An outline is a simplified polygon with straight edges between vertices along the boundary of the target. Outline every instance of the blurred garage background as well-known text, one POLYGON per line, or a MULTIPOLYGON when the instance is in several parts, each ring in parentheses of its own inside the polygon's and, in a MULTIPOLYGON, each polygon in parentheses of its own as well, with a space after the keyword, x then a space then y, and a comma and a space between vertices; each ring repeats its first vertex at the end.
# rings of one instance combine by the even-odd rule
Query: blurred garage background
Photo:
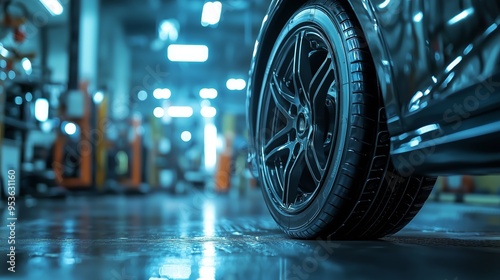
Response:
MULTIPOLYGON (((247 143, 245 109, 248 73, 256 38, 270 0, 224 0, 211 2, 198 0, 0 0, 0 128, 2 192, 0 207, 2 223, 7 223, 8 215, 17 217, 17 276, 43 279, 42 275, 59 279, 88 279, 94 275, 101 279, 314 279, 336 271, 341 279, 356 271, 357 260, 312 259, 307 263, 299 256, 309 254, 322 247, 326 253, 377 255, 372 251, 361 253, 362 246, 339 243, 324 244, 287 240, 271 219, 261 199, 259 187, 246 168, 247 143), (16 192, 16 208, 8 208, 8 170, 15 170, 16 192), (295 266, 305 271, 294 271, 295 266)), ((398 243, 417 244, 422 232, 434 232, 428 238, 449 238, 448 232, 474 232, 451 238, 470 241, 478 231, 499 232, 500 177, 455 176, 439 179, 429 205, 409 228, 406 237, 380 246, 398 251, 388 259, 406 258, 411 263, 411 255, 402 256, 398 243)), ((452 272, 468 261, 466 255, 458 260, 435 270, 434 279, 469 279, 482 271, 452 272)), ((9 261, 8 230, 4 227, 0 246, 3 264, 9 261)), ((467 243, 465 247, 498 247, 498 237, 492 237, 482 243, 467 243)), ((430 261, 443 256, 433 251, 420 251, 430 261)), ((457 240, 449 254, 462 253, 457 240)), ((423 277, 429 275, 414 269, 406 271, 423 277)), ((379 262, 379 267, 390 269, 394 264, 379 262)), ((491 257, 485 252, 475 260, 491 257)), ((0 275, 12 276, 3 268, 0 275)))
POLYGON ((112 1, 41 1, 3 1, 7 18, 1 27, 1 62, 3 146, 8 148, 2 159, 5 167, 13 165, 23 179, 22 192, 35 195, 52 195, 55 185, 69 189, 86 189, 90 191, 125 190, 149 191, 161 189, 183 192, 185 180, 224 192, 230 189, 230 174, 243 173, 246 141, 245 102, 249 66, 256 36, 268 5, 267 1, 228 1, 224 3, 197 1, 112 1), (227 156, 227 167, 221 167, 217 185, 212 179, 217 172, 217 162, 224 163, 227 156), (238 161, 243 164, 231 170, 226 168, 238 161))

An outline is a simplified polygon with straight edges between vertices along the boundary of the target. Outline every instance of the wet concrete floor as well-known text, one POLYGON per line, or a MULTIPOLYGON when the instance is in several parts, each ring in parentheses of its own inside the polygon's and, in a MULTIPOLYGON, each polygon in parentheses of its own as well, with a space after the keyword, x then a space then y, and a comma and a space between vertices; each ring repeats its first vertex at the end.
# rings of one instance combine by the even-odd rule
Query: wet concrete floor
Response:
MULTIPOLYGON (((7 270, 9 249, 8 238, 10 231, 7 226, 0 227, 0 279, 107 279, 111 280, 208 279, 435 279, 443 280, 482 279, 500 279, 500 208, 428 203, 419 215, 406 229, 394 236, 378 241, 307 241, 290 239, 280 231, 268 213, 258 190, 244 195, 215 195, 198 192, 179 196, 163 194, 139 195, 76 196, 63 199, 28 200, 18 203, 15 233, 15 274, 7 270)), ((0 215, 3 224, 8 224, 8 210, 2 209, 0 215)))

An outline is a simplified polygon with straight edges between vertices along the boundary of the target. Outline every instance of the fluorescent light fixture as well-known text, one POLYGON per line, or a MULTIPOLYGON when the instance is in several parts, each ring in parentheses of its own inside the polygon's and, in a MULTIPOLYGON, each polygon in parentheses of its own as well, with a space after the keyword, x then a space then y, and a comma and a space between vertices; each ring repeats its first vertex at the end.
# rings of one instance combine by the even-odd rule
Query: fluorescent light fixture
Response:
POLYGON ((222 7, 222 3, 219 1, 215 1, 213 2, 206 2, 203 7, 201 22, 202 26, 206 27, 210 25, 215 25, 219 23, 221 16, 222 7))
POLYGON ((70 135, 70 136, 75 134, 77 130, 77 128, 75 124, 70 122, 69 122, 64 125, 64 132, 69 135, 70 135))
POLYGON ((246 88, 246 81, 243 79, 229 79, 226 84, 227 88, 232 91, 240 91, 246 88))
POLYGON ((156 107, 153 112, 153 115, 157 118, 163 118, 165 114, 165 110, 161 107, 156 107))
POLYGON ((64 10, 62 5, 61 4, 58 0, 40 0, 40 1, 50 13, 50 14, 54 16, 62 14, 64 10))
POLYGON ((162 88, 159 88, 154 90, 153 95, 156 99, 160 100, 161 99, 169 99, 171 97, 171 93, 170 89, 166 88, 160 89, 162 88))
POLYGON ((217 112, 216 108, 212 107, 203 107, 201 110, 201 115, 205 118, 212 118, 216 116, 217 112))
POLYGON ((192 116, 193 114, 193 108, 188 106, 170 106, 167 111, 167 115, 173 118, 188 118, 192 116))
POLYGON ((148 95, 146 91, 142 90, 138 92, 137 95, 138 100, 143 101, 145 101, 147 99, 148 95))
POLYGON ((171 96, 171 90, 167 88, 163 88, 165 89, 162 89, 162 95, 163 99, 169 99, 171 96))
POLYGON ((158 99, 162 99, 162 89, 158 89, 160 88, 156 89, 153 92, 153 94, 154 98, 158 99))
POLYGON ((104 100, 104 96, 103 92, 99 91, 95 93, 93 99, 95 104, 99 104, 104 100))
POLYGON ((181 133, 181 138, 183 142, 187 142, 191 141, 192 137, 192 136, 191 132, 187 131, 185 131, 181 133))
POLYGON ((159 28, 159 38, 164 41, 168 40, 173 42, 177 41, 177 40, 179 36, 179 24, 176 20, 172 19, 168 19, 170 20, 165 20, 160 23, 159 28))
POLYGON ((32 65, 31 61, 27 58, 23 58, 22 61, 22 66, 26 73, 29 75, 32 73, 32 65))
POLYGON ((43 98, 40 98, 35 101, 35 118, 40 122, 44 122, 48 120, 49 118, 49 102, 47 99, 43 98))
POLYGON ((204 153, 205 167, 206 171, 211 172, 215 170, 217 158, 217 147, 215 144, 217 141, 217 130, 216 126, 212 123, 206 123, 204 130, 204 153))
POLYGON ((199 94, 202 99, 214 99, 218 96, 218 92, 216 89, 212 88, 204 88, 200 90, 199 94))
POLYGON ((167 53, 168 51, 168 60, 175 62, 204 62, 208 60, 209 52, 209 48, 205 45, 185 45, 173 44, 168 47, 167 53))

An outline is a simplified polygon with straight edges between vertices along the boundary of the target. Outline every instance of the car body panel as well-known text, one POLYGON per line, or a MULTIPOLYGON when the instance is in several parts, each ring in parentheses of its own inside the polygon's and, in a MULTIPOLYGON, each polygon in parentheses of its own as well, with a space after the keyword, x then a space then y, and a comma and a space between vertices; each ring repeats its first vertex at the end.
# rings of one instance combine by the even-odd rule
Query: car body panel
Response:
MULTIPOLYGON (((498 73, 500 60, 500 16, 500 2, 485 0, 468 1, 420 0, 407 1, 401 0, 368 0, 363 1, 351 1, 358 17, 364 13, 359 7, 361 2, 367 10, 371 10, 370 19, 360 19, 371 51, 375 56, 380 45, 386 48, 387 56, 391 71, 385 71, 382 75, 392 75, 391 83, 395 90, 384 94, 391 134, 398 135, 434 123, 448 124, 454 117, 450 114, 445 116, 442 104, 453 105, 464 98, 457 97, 463 95, 468 96, 477 86, 487 82, 498 73), (373 24, 384 42, 374 46, 370 28, 373 24), (392 119, 400 119, 400 126, 394 126, 392 119)), ((471 115, 478 115, 500 104, 500 89, 489 95, 486 102, 482 102, 473 110, 469 110, 471 115)), ((388 63, 374 57, 375 64, 388 63)), ((497 83, 489 85, 499 87, 497 83)))
MULTIPOLYGON (((496 145, 500 128, 495 121, 500 120, 500 20, 500 1, 482 0, 459 0, 455 1, 437 0, 344 0, 349 3, 359 21, 376 67, 380 89, 384 100, 392 146, 391 150, 394 162, 399 171, 438 175, 458 172, 478 174, 500 172, 500 146, 496 145), (467 149, 473 138, 483 145, 481 149, 467 149), (415 154, 424 155, 423 159, 415 160, 415 154), (461 162, 459 169, 453 162, 461 162), (432 152, 428 151, 432 144, 432 152)), ((260 89, 261 82, 256 74, 265 70, 268 54, 275 38, 290 16, 304 1, 280 0, 272 2, 258 38, 252 64, 248 95, 248 115, 250 132, 252 130, 259 93, 253 89, 260 89)))

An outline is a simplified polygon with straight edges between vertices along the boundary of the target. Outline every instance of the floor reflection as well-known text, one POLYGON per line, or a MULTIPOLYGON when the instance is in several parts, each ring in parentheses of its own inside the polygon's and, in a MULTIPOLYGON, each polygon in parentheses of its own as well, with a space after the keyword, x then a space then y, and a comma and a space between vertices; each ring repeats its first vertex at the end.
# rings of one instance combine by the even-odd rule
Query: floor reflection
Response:
MULTIPOLYGON (((312 240, 306 241, 290 239, 280 231, 268 213, 259 192, 242 196, 215 196, 198 193, 187 196, 170 196, 166 195, 136 196, 73 197, 62 200, 40 200, 27 206, 20 206, 18 222, 16 261, 16 275, 8 274, 6 269, 0 271, 0 278, 43 279, 104 279, 121 280, 150 279, 275 279, 286 280, 323 279, 394 279, 496 279, 499 273, 498 258, 500 251, 500 227, 498 221, 500 209, 492 208, 428 204, 414 222, 400 234, 382 241, 349 242, 312 240)), ((0 243, 0 251, 7 252, 6 243, 0 243)), ((0 262, 7 263, 6 255, 1 253, 0 262)), ((4 237, 8 229, 0 228, 0 233, 4 237)))

